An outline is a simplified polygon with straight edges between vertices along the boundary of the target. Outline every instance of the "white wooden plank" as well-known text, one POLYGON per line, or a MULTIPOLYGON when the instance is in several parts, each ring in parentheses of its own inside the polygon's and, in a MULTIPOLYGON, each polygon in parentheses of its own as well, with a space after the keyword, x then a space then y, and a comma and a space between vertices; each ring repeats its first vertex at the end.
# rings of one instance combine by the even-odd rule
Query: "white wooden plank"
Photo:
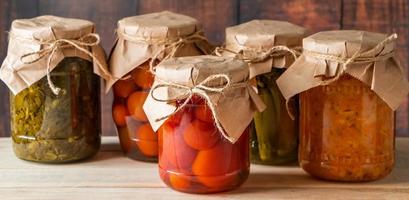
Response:
POLYGON ((8 200, 26 200, 30 199, 53 200, 64 199, 87 200, 96 199, 94 200, 130 199, 145 200, 143 199, 154 200, 207 200, 211 199, 218 200, 247 200, 252 199, 263 200, 272 200, 286 199, 297 200, 350 200, 409 200, 409 195, 408 191, 395 190, 391 191, 389 190, 385 191, 381 190, 373 191, 358 189, 316 189, 272 188, 248 188, 224 193, 205 195, 198 195, 181 193, 165 188, 32 188, 30 189, 24 188, 22 189, 0 189, 0 197, 4 197, 8 200))
MULTIPOLYGON (((105 137, 103 141, 102 151, 94 158, 86 161, 72 164, 54 165, 41 164, 19 160, 13 154, 9 139, 0 139, 0 197, 8 197, 3 199, 19 198, 15 194, 21 194, 28 195, 34 199, 57 199, 61 197, 69 199, 76 199, 80 197, 88 200, 89 195, 93 195, 91 199, 110 199, 139 197, 143 199, 178 199, 182 197, 187 199, 208 198, 202 195, 198 196, 186 195, 168 189, 159 179, 156 164, 140 162, 126 158, 120 151, 116 137, 105 137)), ((297 166, 285 167, 275 167, 256 165, 251 165, 251 173, 248 180, 240 189, 227 193, 210 196, 222 199, 247 199, 253 197, 269 199, 279 198, 286 199, 327 199, 335 193, 343 194, 334 196, 335 199, 362 199, 361 196, 370 199, 402 199, 409 198, 409 147, 409 138, 398 138, 397 143, 397 163, 393 173, 383 180, 373 182, 349 184, 321 181, 310 177, 297 166), (346 193, 350 196, 342 196, 346 193)))

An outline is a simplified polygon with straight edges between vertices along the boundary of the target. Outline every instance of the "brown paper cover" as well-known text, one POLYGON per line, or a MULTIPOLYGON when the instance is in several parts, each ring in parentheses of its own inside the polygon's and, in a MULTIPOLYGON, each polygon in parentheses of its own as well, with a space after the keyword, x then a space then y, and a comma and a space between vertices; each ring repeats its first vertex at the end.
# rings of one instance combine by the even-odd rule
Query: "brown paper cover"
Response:
MULTIPOLYGON (((253 20, 239 25, 226 28, 226 43, 225 48, 232 51, 237 52, 245 58, 254 58, 267 51, 275 46, 285 46, 289 48, 298 48, 301 46, 302 40, 306 35, 306 29, 288 22, 271 20, 253 20)), ((274 68, 287 68, 294 60, 293 55, 286 53, 275 56, 271 56, 264 60, 259 62, 249 62, 250 72, 250 78, 254 77, 258 75, 270 72, 274 66, 274 68)), ((230 53, 226 52, 227 56, 230 53)))
MULTIPOLYGON (((201 24, 195 19, 191 17, 166 11, 162 12, 148 14, 124 18, 119 21, 117 30, 118 38, 113 48, 109 59, 110 69, 113 78, 107 81, 106 88, 107 92, 116 81, 123 77, 135 68, 149 60, 157 53, 164 50, 166 46, 181 39, 193 34, 198 34, 201 30, 201 24)), ((193 42, 188 42, 178 49, 175 56, 187 56, 207 54, 211 52, 211 48, 207 41, 198 40, 193 42)), ((160 60, 169 52, 165 52, 157 58, 160 60)))
MULTIPOLYGON (((51 42, 60 39, 70 39, 75 40, 88 34, 95 33, 95 25, 91 22, 86 20, 66 18, 51 16, 40 16, 30 19, 19 19, 12 22, 10 33, 7 55, 0 69, 0 79, 3 80, 13 93, 16 94, 35 83, 42 78, 46 76, 47 72, 47 61, 50 54, 48 54, 37 61, 32 63, 24 63, 21 58, 27 54, 39 51, 46 47, 44 44, 41 44, 37 41, 44 41, 51 42)), ((92 53, 92 57, 71 46, 63 48, 58 48, 53 55, 50 64, 50 70, 54 69, 60 61, 66 57, 79 57, 90 61, 94 63, 94 72, 104 78, 108 78, 108 75, 102 72, 100 67, 107 69, 104 51, 100 45, 96 45, 91 47, 83 47, 92 53), (97 66, 93 59, 97 59, 102 66, 97 66)))
POLYGON ((283 95, 287 100, 297 94, 317 86, 329 84, 344 74, 348 74, 356 78, 364 83, 369 87, 394 110, 398 108, 399 104, 405 99, 409 90, 409 86, 405 73, 399 64, 395 56, 396 34, 392 35, 388 37, 384 34, 363 31, 349 30, 341 30, 339 31, 327 31, 317 33, 308 37, 303 40, 303 49, 304 53, 295 61, 277 81, 277 83, 283 95))
MULTIPOLYGON (((227 134, 226 139, 232 142, 236 141, 248 126, 252 119, 255 112, 264 110, 265 106, 253 89, 248 83, 249 73, 247 64, 239 59, 213 56, 194 56, 188 57, 172 58, 164 61, 157 66, 155 81, 152 88, 159 84, 172 83, 182 85, 189 88, 193 88, 210 76, 219 74, 228 75, 232 85, 244 83, 243 87, 229 87, 221 92, 215 92, 203 91, 209 96, 210 102, 215 108, 217 117, 222 127, 227 134)), ((158 101, 152 97, 153 93, 158 99, 182 99, 186 98, 187 90, 171 87, 160 87, 155 91, 151 90, 150 94, 144 104, 144 110, 148 117, 150 123, 155 131, 162 125, 166 118, 159 121, 156 120, 162 117, 171 114, 175 111, 176 107, 175 103, 158 101)), ((218 87, 224 81, 220 79, 209 82, 206 86, 213 87, 218 87)))

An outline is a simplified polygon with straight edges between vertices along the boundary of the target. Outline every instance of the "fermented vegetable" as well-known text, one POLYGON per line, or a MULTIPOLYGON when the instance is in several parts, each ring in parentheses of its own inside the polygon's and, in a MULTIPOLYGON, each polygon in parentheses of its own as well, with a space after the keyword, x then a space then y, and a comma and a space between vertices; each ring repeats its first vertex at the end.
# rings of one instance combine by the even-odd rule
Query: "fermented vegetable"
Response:
POLYGON ((99 94, 100 88, 98 76, 93 73, 92 63, 76 57, 72 57, 63 59, 51 73, 51 77, 55 85, 62 89, 58 95, 53 94, 49 86, 45 77, 16 95, 11 95, 11 127, 13 143, 13 148, 17 156, 23 159, 28 160, 44 162, 66 162, 78 160, 92 156, 98 151, 100 144, 100 103, 99 94))

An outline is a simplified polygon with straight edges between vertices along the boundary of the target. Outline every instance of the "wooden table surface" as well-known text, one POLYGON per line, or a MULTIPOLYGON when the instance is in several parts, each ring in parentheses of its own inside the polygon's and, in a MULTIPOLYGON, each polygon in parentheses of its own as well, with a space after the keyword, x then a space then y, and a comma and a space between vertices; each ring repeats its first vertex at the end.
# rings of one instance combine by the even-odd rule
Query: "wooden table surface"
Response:
POLYGON ((327 182, 314 179, 295 166, 289 167, 274 167, 255 165, 251 165, 251 173, 246 183, 239 189, 223 193, 208 195, 196 195, 180 193, 167 188, 161 181, 155 164, 135 161, 128 159, 120 152, 117 137, 104 137, 102 149, 94 158, 79 163, 56 165, 34 163, 17 159, 13 154, 9 138, 0 139, 0 200, 19 199, 39 199, 43 200, 50 199, 94 199, 98 200, 113 199, 150 199, 173 199, 177 200, 188 199, 296 199, 393 199, 401 200, 409 199, 409 138, 397 138, 397 161, 394 171, 386 178, 382 180, 368 183, 343 183, 327 182))

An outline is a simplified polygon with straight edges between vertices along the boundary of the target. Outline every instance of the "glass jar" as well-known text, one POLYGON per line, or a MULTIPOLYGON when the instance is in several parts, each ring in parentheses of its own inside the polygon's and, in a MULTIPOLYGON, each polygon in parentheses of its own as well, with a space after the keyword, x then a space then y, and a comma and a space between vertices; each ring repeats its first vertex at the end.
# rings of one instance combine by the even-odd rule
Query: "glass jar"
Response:
POLYGON ((11 124, 11 133, 14 151, 17 157, 26 160, 51 163, 58 163, 74 161, 84 159, 93 156, 99 150, 101 138, 100 84, 100 79, 93 71, 93 63, 77 57, 67 57, 62 60, 51 73, 51 78, 54 84, 61 89, 60 93, 56 95, 52 92, 45 77, 16 95, 10 94, 11 124))
POLYGON ((158 131, 159 137, 159 170, 161 179, 170 187, 179 191, 191 193, 211 193, 229 190, 239 187, 247 178, 249 173, 249 134, 247 128, 235 144, 225 140, 215 126, 211 112, 204 100, 194 97, 184 108, 167 119, 158 131))
POLYGON ((352 182, 376 180, 388 175, 392 170, 394 163, 394 114, 390 107, 382 100, 366 85, 360 81, 348 75, 344 75, 338 80, 325 86, 321 86, 310 89, 300 94, 300 141, 299 160, 303 169, 313 176, 324 179, 331 180, 352 182))
MULTIPOLYGON (((286 70, 284 69, 273 68, 270 73, 257 76, 256 79, 258 93, 267 107, 263 112, 257 112, 254 117, 251 132, 251 160, 253 163, 270 165, 283 164, 287 164, 297 160, 298 140, 298 115, 294 120, 290 118, 286 109, 286 101, 282 95, 276 83, 277 78, 286 70)), ((294 110, 298 107, 298 98, 296 97, 289 101, 288 106, 294 110)))
POLYGON ((158 151, 158 147, 157 136, 150 125, 143 109, 143 104, 153 83, 154 78, 149 69, 148 60, 147 62, 137 67, 129 73, 130 78, 118 81, 113 85, 114 97, 114 101, 112 109, 113 118, 117 128, 121 146, 123 151, 128 157, 136 160, 149 161, 153 162, 157 161, 158 151))

